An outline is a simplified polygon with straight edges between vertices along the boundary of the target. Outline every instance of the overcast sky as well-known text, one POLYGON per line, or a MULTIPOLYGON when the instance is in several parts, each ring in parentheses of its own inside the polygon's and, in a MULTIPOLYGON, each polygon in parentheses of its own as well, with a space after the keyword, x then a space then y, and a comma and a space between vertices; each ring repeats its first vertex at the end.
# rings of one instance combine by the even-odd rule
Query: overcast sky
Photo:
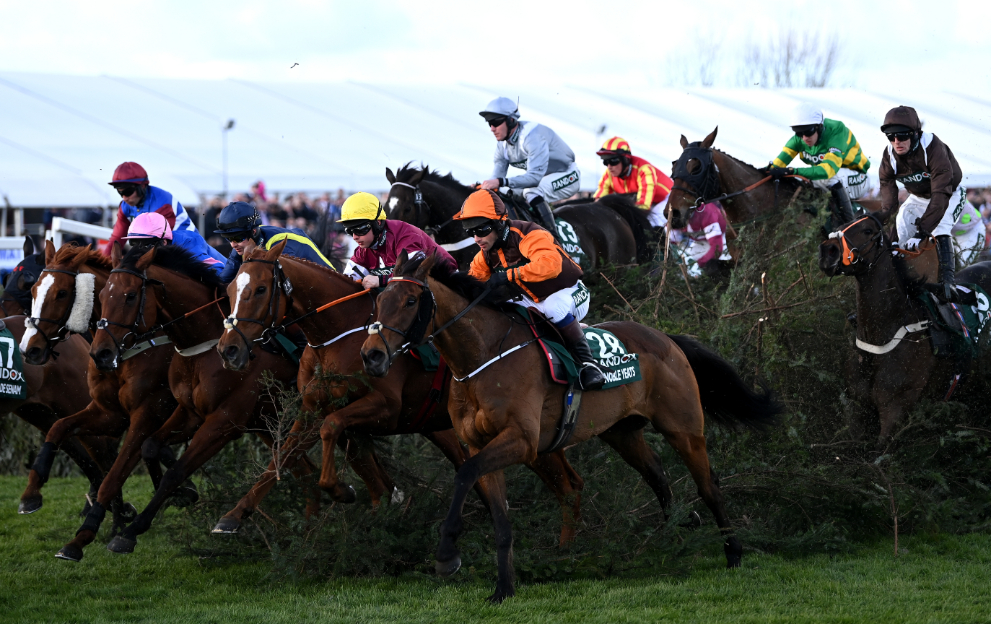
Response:
POLYGON ((677 82, 682 59, 694 57, 700 46, 719 45, 724 59, 738 59, 744 46, 789 28, 838 35, 844 44, 844 58, 833 85, 909 94, 915 89, 991 94, 991 3, 943 1, 721 2, 702 0, 672 3, 654 0, 494 1, 297 0, 259 1, 172 0, 165 2, 99 0, 40 2, 0 0, 0 70, 88 75, 330 82, 336 81, 507 84, 573 84, 617 82, 628 85, 666 86, 677 82))

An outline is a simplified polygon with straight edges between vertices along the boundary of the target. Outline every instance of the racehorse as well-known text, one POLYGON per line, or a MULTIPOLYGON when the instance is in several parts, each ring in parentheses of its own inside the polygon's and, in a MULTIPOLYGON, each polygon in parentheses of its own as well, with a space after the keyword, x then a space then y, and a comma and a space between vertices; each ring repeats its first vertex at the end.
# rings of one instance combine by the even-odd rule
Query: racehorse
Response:
MULTIPOLYGON (((449 377, 443 365, 431 373, 409 353, 397 357, 388 378, 372 378, 366 383, 354 383, 355 376, 363 371, 360 349, 375 311, 374 294, 344 275, 310 262, 281 255, 286 243, 279 243, 270 250, 258 249, 249 254, 228 290, 236 308, 233 320, 217 346, 228 368, 238 371, 249 365, 251 345, 271 333, 278 322, 290 313, 298 322, 310 345, 302 358, 297 383, 303 398, 303 414, 324 416, 297 420, 283 454, 304 456, 319 437, 323 440, 323 465, 319 485, 337 501, 353 502, 354 488, 339 481, 333 453, 342 433, 355 431, 373 436, 419 433, 434 443, 458 469, 467 457, 453 430, 447 407, 449 377)), ((572 540, 580 512, 581 480, 561 452, 539 457, 533 469, 557 495, 565 517, 560 540, 562 545, 572 540)), ((275 477, 274 463, 244 499, 220 521, 213 532, 234 533, 246 513, 252 511, 272 487, 275 477)), ((387 490, 367 484, 374 503, 387 490)), ((486 492, 478 493, 489 505, 486 492)))
MULTIPOLYGON (((113 370, 101 371, 88 359, 87 377, 89 402, 83 409, 57 421, 50 429, 29 475, 28 484, 22 498, 36 508, 42 505, 41 488, 48 479, 55 452, 72 435, 103 435, 117 438, 128 431, 118 455, 104 478, 78 537, 92 541, 108 508, 113 509, 115 525, 121 522, 121 487, 139 460, 144 459, 156 488, 161 475, 159 460, 167 464, 174 460, 170 450, 142 454, 142 442, 164 422, 163 416, 172 412, 175 403, 167 383, 168 364, 172 354, 172 349, 158 347, 146 349, 124 360, 113 370)), ((83 247, 67 244, 56 252, 52 243, 47 240, 45 252, 46 266, 34 289, 32 324, 25 332, 20 344, 26 362, 40 366, 53 357, 56 346, 63 350, 69 333, 82 333, 95 328, 102 309, 94 294, 106 283, 111 270, 110 260, 89 246, 83 247)), ((59 552, 58 557, 75 561, 81 560, 82 551, 69 548, 59 552)), ((75 367, 83 366, 81 360, 74 360, 75 367)))
POLYGON ((213 349, 224 330, 224 312, 218 309, 224 286, 213 269, 198 261, 183 248, 173 245, 148 249, 133 248, 122 257, 118 248, 112 253, 114 268, 100 296, 105 317, 93 341, 91 356, 101 369, 113 369, 130 334, 143 335, 161 326, 176 351, 169 368, 169 386, 179 404, 166 422, 148 441, 148 447, 189 441, 187 449, 163 476, 154 496, 144 510, 107 545, 109 550, 120 553, 133 552, 138 536, 149 530, 152 520, 171 494, 187 480, 189 476, 230 442, 250 430, 271 445, 262 415, 278 409, 262 385, 262 374, 268 371, 276 382, 285 383, 295 379, 296 365, 285 356, 264 351, 256 352, 257 366, 243 373, 226 370, 213 349))
MULTIPOLYGON (((46 435, 54 422, 85 407, 87 402, 86 377, 80 363, 85 361, 88 344, 82 337, 72 336, 62 349, 63 357, 40 366, 25 366, 23 372, 26 383, 25 399, 8 398, 0 399, 0 413, 14 413, 46 435)), ((8 278, 0 304, 4 317, 0 322, 13 334, 14 344, 7 345, 8 349, 16 349, 25 331, 24 316, 26 310, 21 302, 26 298, 30 307, 30 291, 44 268, 44 253, 36 253, 32 238, 25 236, 24 257, 8 278)), ((63 449, 89 480, 90 488, 82 515, 88 513, 91 501, 95 498, 104 475, 116 457, 117 440, 106 436, 73 436, 66 441, 63 449)), ((41 508, 40 499, 21 499, 18 509, 20 514, 29 514, 41 508)))
MULTIPOLYGON (((682 134, 681 139, 682 153, 674 165, 672 177, 674 184, 665 210, 673 228, 685 228, 692 211, 713 200, 720 200, 730 224, 742 224, 769 219, 790 203, 804 186, 803 179, 793 176, 784 177, 779 183, 771 182, 766 173, 719 150, 712 148, 718 127, 701 141, 690 143, 682 134)), ((876 200, 854 200, 870 213, 880 210, 880 202, 876 200)))
MULTIPOLYGON (((435 567, 439 575, 451 575, 461 566, 456 541, 463 529, 462 512, 467 492, 480 478, 487 481, 495 499, 505 498, 504 468, 533 460, 555 440, 566 389, 551 382, 545 356, 538 347, 518 348, 534 341, 528 325, 499 310, 475 305, 487 295, 487 287, 469 275, 430 273, 437 256, 409 262, 403 253, 395 276, 380 296, 378 322, 361 349, 367 373, 376 376, 386 375, 400 344, 433 340, 455 375, 449 402, 452 420, 460 438, 469 445, 472 457, 458 470, 451 507, 441 527, 435 567)), ((741 425, 758 426, 772 422, 780 408, 767 393, 754 392, 742 381, 732 366, 687 337, 673 337, 632 322, 610 322, 597 326, 615 334, 631 353, 637 353, 643 379, 621 386, 584 394, 569 446, 597 435, 617 450, 623 459, 640 472, 666 510, 672 496, 658 456, 644 441, 642 428, 648 423, 665 436, 687 465, 701 496, 714 515, 725 540, 724 548, 728 567, 740 566, 742 547, 732 529, 714 473, 710 469, 704 434, 703 408, 713 417, 741 425)), ((490 601, 499 602, 514 594, 511 527, 505 506, 491 506, 497 550, 498 582, 490 601)))
MULTIPOLYGON (((892 255, 893 246, 884 230, 885 215, 869 214, 843 226, 819 246, 819 266, 827 276, 842 275, 854 276, 857 282, 857 350, 852 354, 848 377, 853 395, 876 408, 880 421, 879 450, 888 444, 896 426, 901 422, 906 410, 921 399, 948 397, 956 383, 954 358, 934 356, 930 341, 922 333, 927 318, 916 296, 924 286, 923 282, 933 282, 937 260, 934 247, 927 249, 912 263, 892 255)), ((975 283, 987 292, 991 289, 991 262, 981 262, 967 267, 956 274, 957 284, 975 283)))
MULTIPOLYGON (((386 207, 388 218, 406 221, 434 235, 436 241, 454 257, 460 267, 466 268, 479 249, 471 237, 467 237, 461 224, 453 219, 467 197, 477 189, 459 183, 451 174, 442 176, 426 167, 417 170, 406 164, 394 173, 387 167, 386 176, 391 185, 386 207)), ((646 227, 650 232, 649 224, 628 199, 613 198, 608 201, 564 205, 554 210, 555 216, 568 223, 571 229, 558 227, 558 234, 567 251, 574 256, 574 247, 579 246, 587 256, 592 270, 604 264, 627 264, 646 253, 637 244, 638 238, 634 233, 634 229, 646 227)))

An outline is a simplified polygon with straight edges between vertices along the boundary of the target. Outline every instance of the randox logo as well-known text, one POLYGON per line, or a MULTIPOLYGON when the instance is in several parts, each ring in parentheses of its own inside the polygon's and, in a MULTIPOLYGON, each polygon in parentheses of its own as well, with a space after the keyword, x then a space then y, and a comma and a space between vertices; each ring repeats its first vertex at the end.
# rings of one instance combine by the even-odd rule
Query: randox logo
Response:
POLYGON ((527 161, 525 160, 521 160, 523 161, 511 162, 510 165, 512 167, 524 170, 527 170, 527 161))
POLYGON ((828 154, 818 154, 814 155, 807 152, 808 151, 803 151, 801 155, 802 160, 809 164, 818 164, 822 162, 828 154))
POLYGON ((896 177, 896 180, 902 184, 919 183, 923 182, 925 180, 930 178, 930 173, 923 171, 907 175, 901 176, 896 177))
POLYGON ((579 173, 575 171, 552 182, 552 189, 556 191, 564 188, 578 181, 579 177, 579 173))
POLYGON ((0 380, 8 380, 20 382, 24 382, 24 377, 21 372, 11 368, 0 368, 0 380))

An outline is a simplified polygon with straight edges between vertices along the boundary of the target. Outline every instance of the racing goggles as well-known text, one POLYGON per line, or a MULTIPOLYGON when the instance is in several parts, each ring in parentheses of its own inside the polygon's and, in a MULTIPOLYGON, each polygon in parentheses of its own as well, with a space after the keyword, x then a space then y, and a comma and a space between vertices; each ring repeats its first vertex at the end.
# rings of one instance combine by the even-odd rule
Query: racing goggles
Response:
POLYGON ((363 236, 372 230, 372 223, 364 223, 362 224, 353 226, 349 226, 344 228, 345 233, 350 236, 363 236))
POLYGON ((250 232, 237 232, 239 233, 222 234, 223 238, 227 240, 230 243, 240 243, 250 237, 250 232))
POLYGON ((489 235, 494 230, 494 226, 491 222, 487 222, 472 228, 465 228, 465 231, 468 236, 481 238, 489 235))
POLYGON ((622 160, 620 157, 610 157, 608 158, 604 158, 602 161, 605 166, 613 166, 621 164, 622 160))
POLYGON ((507 117, 500 117, 496 118, 488 119, 487 122, 490 127, 497 127, 501 125, 507 121, 507 117))
POLYGON ((805 138, 806 137, 811 137, 819 131, 819 125, 813 125, 811 126, 804 126, 794 127, 793 129, 796 135, 796 136, 805 138))
POLYGON ((914 133, 910 132, 893 132, 891 133, 886 133, 886 137, 890 142, 899 141, 908 141, 912 139, 914 133))
POLYGON ((115 188, 121 197, 124 198, 129 197, 138 191, 138 185, 130 184, 124 184, 115 186, 115 188))

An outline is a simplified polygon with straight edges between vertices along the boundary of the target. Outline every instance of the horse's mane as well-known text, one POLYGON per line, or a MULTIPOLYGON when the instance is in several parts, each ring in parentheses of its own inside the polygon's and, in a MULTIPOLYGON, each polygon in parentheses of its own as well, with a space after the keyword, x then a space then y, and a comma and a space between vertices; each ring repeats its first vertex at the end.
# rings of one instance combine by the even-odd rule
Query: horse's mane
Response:
MULTIPOLYGON (((184 248, 176 245, 167 245, 156 248, 153 265, 176 272, 209 287, 223 288, 225 284, 220 280, 218 274, 206 264, 200 261, 184 248)), ((136 270, 135 263, 149 250, 136 247, 131 247, 124 256, 119 267, 136 270)))
POLYGON ((422 180, 431 182, 453 190, 472 192, 473 188, 463 184, 454 178, 452 173, 442 175, 435 170, 431 170, 429 166, 421 164, 421 168, 418 169, 412 166, 412 160, 401 167, 396 173, 396 180, 400 182, 407 182, 418 172, 422 170, 423 174, 422 180))
MULTIPOLYGON (((360 284, 356 282, 342 273, 330 267, 303 258, 291 256, 280 256, 279 260, 288 260, 317 270, 326 276, 338 279, 352 285, 357 289, 360 288, 360 284)), ((253 255, 248 257, 253 257, 253 255)))
MULTIPOLYGON (((471 301, 478 297, 486 289, 486 283, 472 276, 466 272, 449 272, 446 266, 438 263, 431 268, 430 276, 463 297, 471 301)), ((426 258, 417 254, 417 257, 409 260, 395 272, 401 275, 410 275, 415 272, 426 258)), ((492 307, 497 307, 505 299, 499 296, 499 293, 492 292, 481 302, 492 307)))
POLYGON ((91 267, 104 269, 110 271, 113 267, 112 262, 110 258, 103 255, 100 251, 87 246, 83 247, 72 243, 63 246, 57 251, 54 260, 54 264, 70 264, 78 260, 78 256, 85 256, 83 262, 91 267))

